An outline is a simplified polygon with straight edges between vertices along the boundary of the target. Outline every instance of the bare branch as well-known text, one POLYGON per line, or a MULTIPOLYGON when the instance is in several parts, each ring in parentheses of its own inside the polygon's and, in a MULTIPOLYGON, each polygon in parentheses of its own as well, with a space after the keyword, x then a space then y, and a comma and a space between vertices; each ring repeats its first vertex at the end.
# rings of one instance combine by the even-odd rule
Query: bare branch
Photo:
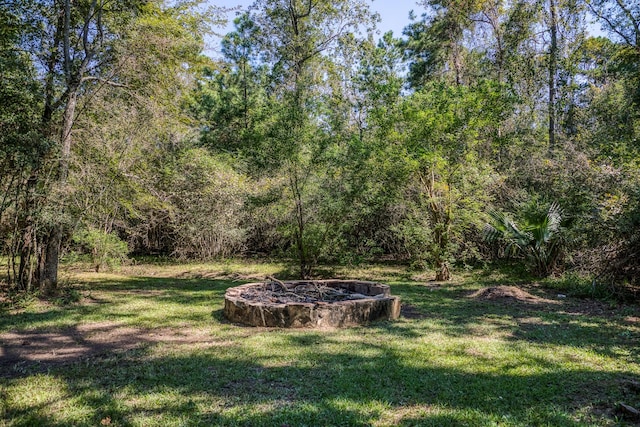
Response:
POLYGON ((587 2, 587 4, 593 14, 605 22, 611 31, 623 39, 625 43, 631 46, 634 46, 633 42, 628 38, 628 36, 621 31, 616 24, 612 22, 610 18, 606 17, 602 12, 591 4, 591 2, 587 2))
POLYGON ((127 88, 128 86, 125 84, 120 83, 105 79, 93 76, 86 76, 81 79, 82 84, 83 83, 89 81, 98 81, 106 85, 117 87, 127 88))

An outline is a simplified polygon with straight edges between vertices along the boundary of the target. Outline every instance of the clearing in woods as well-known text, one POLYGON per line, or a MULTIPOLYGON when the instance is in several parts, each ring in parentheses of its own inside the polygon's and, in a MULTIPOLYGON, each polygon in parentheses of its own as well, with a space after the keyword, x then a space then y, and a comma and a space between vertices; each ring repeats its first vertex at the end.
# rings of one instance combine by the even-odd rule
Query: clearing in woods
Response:
POLYGON ((6 426, 41 425, 414 425, 633 425, 639 421, 630 410, 640 407, 640 307, 616 305, 558 294, 527 283, 515 285, 505 276, 468 275, 446 283, 426 283, 396 267, 377 266, 356 271, 333 271, 336 277, 381 281, 392 286, 392 294, 402 297, 403 309, 400 321, 376 323, 356 328, 324 330, 289 330, 236 326, 222 317, 223 293, 228 287, 278 274, 281 266, 264 264, 222 264, 125 267, 118 275, 68 271, 70 287, 79 300, 66 305, 40 301, 4 307, 0 321, 0 416, 6 426))

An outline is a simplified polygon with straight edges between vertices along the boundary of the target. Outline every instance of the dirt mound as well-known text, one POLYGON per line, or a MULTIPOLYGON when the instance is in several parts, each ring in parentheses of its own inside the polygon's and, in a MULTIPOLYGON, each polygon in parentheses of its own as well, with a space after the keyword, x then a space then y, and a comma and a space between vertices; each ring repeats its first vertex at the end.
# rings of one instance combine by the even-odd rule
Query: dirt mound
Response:
POLYGON ((533 295, 522 289, 512 286, 496 286, 494 287, 489 287, 478 290, 469 296, 472 298, 486 300, 493 300, 514 301, 532 304, 558 304, 558 301, 550 300, 533 295))

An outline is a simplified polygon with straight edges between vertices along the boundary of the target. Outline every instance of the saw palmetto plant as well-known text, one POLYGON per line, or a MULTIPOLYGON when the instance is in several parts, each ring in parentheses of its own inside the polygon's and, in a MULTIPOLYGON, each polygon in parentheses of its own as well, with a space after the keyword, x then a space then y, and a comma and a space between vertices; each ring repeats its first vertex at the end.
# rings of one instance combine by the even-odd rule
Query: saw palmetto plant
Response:
POLYGON ((554 201, 545 213, 528 215, 518 224, 505 213, 497 211, 488 212, 492 222, 485 225, 484 234, 486 240, 490 242, 502 242, 504 246, 504 252, 510 256, 520 256, 526 258, 535 275, 548 276, 557 268, 562 256, 565 245, 562 223, 563 217, 563 209, 554 201))

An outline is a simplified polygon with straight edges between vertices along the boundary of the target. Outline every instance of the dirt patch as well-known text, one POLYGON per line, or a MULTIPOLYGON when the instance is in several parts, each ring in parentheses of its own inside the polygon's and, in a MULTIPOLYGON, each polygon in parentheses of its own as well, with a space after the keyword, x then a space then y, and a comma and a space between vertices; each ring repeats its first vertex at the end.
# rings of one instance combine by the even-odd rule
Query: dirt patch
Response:
POLYGON ((405 303, 406 304, 402 304, 400 312, 401 317, 408 319, 423 319, 428 317, 427 315, 415 307, 405 303))
POLYGON ((554 300, 552 300, 536 296, 524 290, 514 286, 496 286, 481 289, 471 294, 470 297, 475 299, 486 300, 492 300, 511 301, 532 304, 558 304, 561 302, 554 300))
POLYGON ((151 329, 137 328, 111 322, 98 322, 52 331, 25 331, 0 334, 0 377, 10 377, 19 376, 27 369, 45 369, 51 366, 76 362, 84 358, 130 350, 151 344, 163 343, 185 345, 193 344, 216 345, 216 341, 205 331, 194 329, 183 329, 177 330, 166 328, 151 329))

